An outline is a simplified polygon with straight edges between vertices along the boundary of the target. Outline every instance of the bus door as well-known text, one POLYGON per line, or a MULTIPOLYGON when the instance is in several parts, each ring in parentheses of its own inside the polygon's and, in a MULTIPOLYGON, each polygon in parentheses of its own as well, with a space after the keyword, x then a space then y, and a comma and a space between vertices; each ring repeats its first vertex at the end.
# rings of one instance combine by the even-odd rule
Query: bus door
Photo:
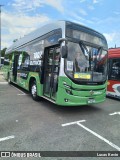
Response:
POLYGON ((45 61, 44 65, 45 63, 44 74, 44 85, 43 89, 44 95, 45 96, 53 100, 57 99, 56 98, 56 94, 58 86, 58 78, 59 74, 60 62, 60 48, 49 48, 47 52, 46 54, 45 52, 45 61))
POLYGON ((13 66, 13 75, 14 79, 13 79, 16 83, 17 79, 17 71, 18 61, 19 55, 15 55, 14 57, 13 66))

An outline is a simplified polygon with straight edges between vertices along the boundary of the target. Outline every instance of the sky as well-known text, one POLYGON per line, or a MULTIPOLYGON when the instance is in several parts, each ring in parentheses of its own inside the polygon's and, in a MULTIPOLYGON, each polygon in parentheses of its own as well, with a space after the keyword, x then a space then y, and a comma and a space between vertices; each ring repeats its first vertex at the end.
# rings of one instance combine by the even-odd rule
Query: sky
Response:
POLYGON ((0 0, 0 4, 3 5, 1 15, 1 48, 9 47, 13 42, 13 40, 18 39, 26 35, 36 29, 52 21, 61 20, 67 20, 80 24, 84 25, 93 29, 101 33, 106 37, 108 44, 108 48, 115 47, 120 47, 120 0, 0 0))

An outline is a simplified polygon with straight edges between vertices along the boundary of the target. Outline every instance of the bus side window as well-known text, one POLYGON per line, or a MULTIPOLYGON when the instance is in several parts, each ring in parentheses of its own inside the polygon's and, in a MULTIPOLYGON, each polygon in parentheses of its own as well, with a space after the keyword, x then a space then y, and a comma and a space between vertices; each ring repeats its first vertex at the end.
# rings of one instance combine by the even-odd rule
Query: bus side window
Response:
POLYGON ((4 65, 11 65, 12 61, 12 53, 11 55, 7 56, 9 55, 5 55, 4 60, 4 65))
POLYGON ((10 61, 9 62, 9 57, 7 56, 5 56, 4 61, 4 65, 8 66, 10 61))
POLYGON ((22 65, 22 69, 25 70, 29 70, 30 60, 30 56, 28 54, 24 54, 23 56, 22 65))
POLYGON ((22 54, 20 54, 18 60, 18 64, 17 68, 18 70, 21 69, 22 59, 22 54))
POLYGON ((113 59, 112 64, 111 70, 112 68, 111 75, 112 80, 113 78, 116 79, 120 79, 120 59, 113 59))

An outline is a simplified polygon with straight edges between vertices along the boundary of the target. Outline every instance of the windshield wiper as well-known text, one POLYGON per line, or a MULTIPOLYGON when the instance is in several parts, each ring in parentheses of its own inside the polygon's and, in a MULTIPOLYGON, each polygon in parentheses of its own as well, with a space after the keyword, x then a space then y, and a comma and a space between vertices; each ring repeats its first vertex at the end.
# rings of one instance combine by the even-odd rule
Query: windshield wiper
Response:
POLYGON ((80 40, 79 44, 82 51, 86 59, 88 60, 89 54, 88 50, 82 40, 81 42, 80 40))

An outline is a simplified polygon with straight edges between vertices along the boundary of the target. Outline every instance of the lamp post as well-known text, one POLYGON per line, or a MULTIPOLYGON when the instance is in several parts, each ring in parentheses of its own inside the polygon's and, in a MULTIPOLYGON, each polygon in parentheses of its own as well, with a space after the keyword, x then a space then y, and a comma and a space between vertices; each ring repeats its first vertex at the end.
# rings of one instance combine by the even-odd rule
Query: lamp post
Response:
POLYGON ((0 5, 0 66, 1 64, 1 7, 5 5, 0 5))

